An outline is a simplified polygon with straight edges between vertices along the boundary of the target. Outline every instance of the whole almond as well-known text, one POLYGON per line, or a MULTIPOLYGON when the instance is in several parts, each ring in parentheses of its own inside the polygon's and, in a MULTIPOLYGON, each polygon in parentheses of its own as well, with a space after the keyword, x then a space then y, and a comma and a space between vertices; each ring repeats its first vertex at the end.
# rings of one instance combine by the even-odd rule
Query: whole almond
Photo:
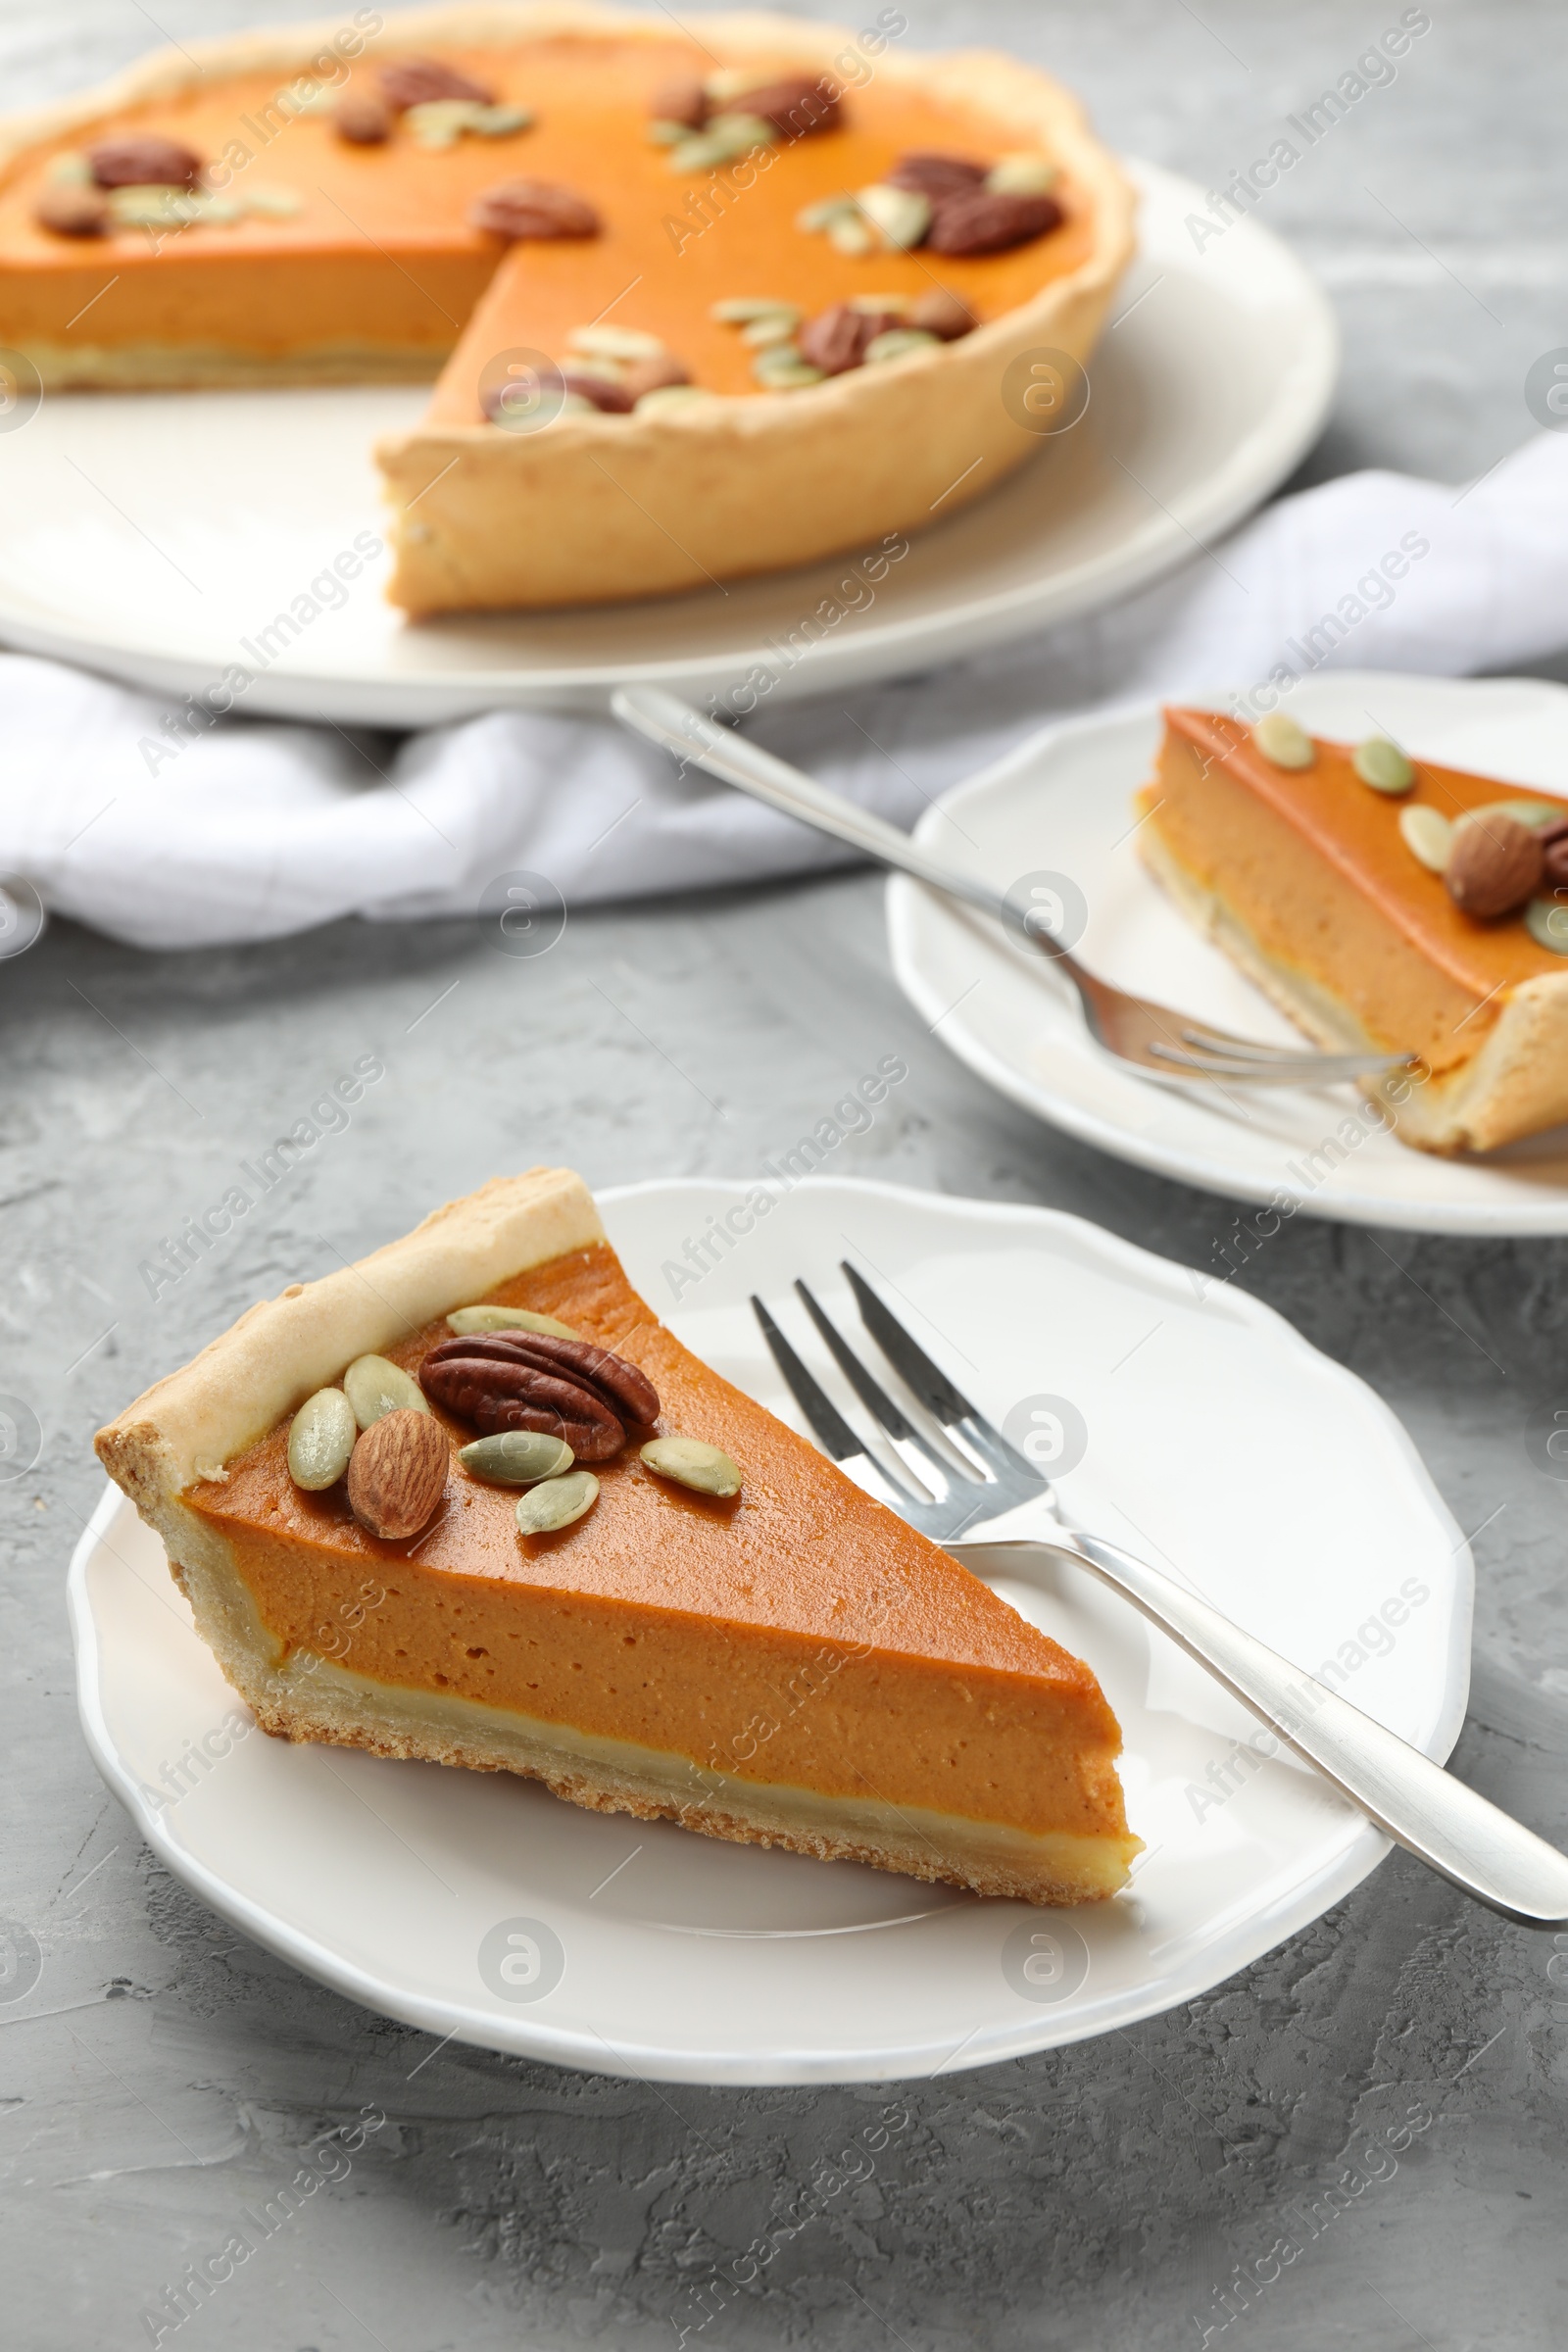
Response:
POLYGON ((672 354, 665 351, 656 358, 650 358, 632 363, 624 368, 621 379, 622 388, 630 395, 633 406, 649 392, 691 384, 689 369, 672 354))
POLYGON ((675 123, 693 130, 700 130, 709 119, 709 101, 701 80, 692 75, 675 77, 660 86, 650 103, 649 114, 652 119, 675 123))
POLYGON ((369 91, 356 92, 350 91, 338 103, 332 115, 333 127, 339 139, 353 145, 373 145, 383 143, 391 136, 393 119, 392 110, 380 97, 369 91))
POLYGON ((956 340, 972 331, 979 321, 965 303, 947 289, 938 287, 917 297, 907 313, 906 324, 933 333, 942 341, 956 340))
POLYGON ((1463 818, 1456 826, 1444 879, 1455 904, 1466 913, 1484 920, 1514 912, 1534 895, 1543 877, 1544 856, 1538 833, 1511 817, 1490 813, 1463 818))
POLYGON ((113 222, 106 200, 98 190, 90 186, 56 182, 42 191, 34 204, 33 217, 38 225, 57 235, 75 237, 97 237, 108 233, 113 222))
POLYGON ((400 1541, 420 1531, 433 1516, 445 1490, 450 1448, 445 1429, 430 1414, 400 1408, 381 1417, 361 1435, 352 1451, 347 1476, 347 1496, 355 1518, 371 1533, 388 1541, 400 1541))

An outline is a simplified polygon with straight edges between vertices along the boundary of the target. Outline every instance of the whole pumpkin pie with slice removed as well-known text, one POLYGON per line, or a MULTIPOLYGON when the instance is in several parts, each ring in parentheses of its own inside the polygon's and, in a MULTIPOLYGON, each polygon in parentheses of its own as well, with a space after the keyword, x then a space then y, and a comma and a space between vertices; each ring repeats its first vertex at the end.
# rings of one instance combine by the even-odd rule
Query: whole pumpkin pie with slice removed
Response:
POLYGON ((1416 1057, 1413 1066, 1362 1081, 1364 1093, 1387 1103, 1397 1139, 1432 1152, 1487 1152, 1568 1119, 1568 802, 1407 756, 1382 736, 1349 745, 1308 736, 1282 711, 1251 726, 1233 716, 1178 707, 1167 710, 1156 774, 1140 796, 1142 855, 1180 908, 1323 1048, 1376 1048, 1416 1057))
POLYGON ((377 451, 393 519, 393 601, 415 612, 634 598, 790 565, 944 519, 1038 449, 1037 423, 1069 394, 1131 250, 1132 189, 1066 91, 1032 68, 993 54, 903 55, 897 11, 858 34, 767 15, 704 17, 699 37, 668 16, 624 15, 573 0, 464 7, 239 35, 152 59, 104 88, 0 130, 0 338, 51 387, 330 383, 437 377, 428 416, 377 451))
POLYGON ((1128 1831, 1116 1771, 1120 1732, 1093 1674, 676 1342, 628 1285, 583 1183, 567 1171, 541 1170, 490 1184, 357 1265, 264 1302, 98 1435, 100 1458, 163 1540, 201 1635, 270 1734, 537 1778, 569 1801, 1042 1903, 1099 1899, 1121 1888, 1141 1841, 1128 1831))

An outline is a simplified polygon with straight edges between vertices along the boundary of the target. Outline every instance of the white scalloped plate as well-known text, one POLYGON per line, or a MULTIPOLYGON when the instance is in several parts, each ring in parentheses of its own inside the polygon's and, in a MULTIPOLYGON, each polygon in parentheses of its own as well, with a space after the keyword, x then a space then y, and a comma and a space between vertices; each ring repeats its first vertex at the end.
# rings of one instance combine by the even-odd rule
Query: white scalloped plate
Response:
MULTIPOLYGON (((990 1084, 1048 1122, 1132 1163, 1249 1203, 1293 1202, 1303 1213, 1375 1225, 1456 1234, 1529 1235, 1568 1233, 1568 1128, 1560 1127, 1483 1157, 1443 1158, 1412 1150, 1357 1121, 1341 1133, 1360 1100, 1351 1088, 1176 1091, 1145 1080, 1095 1049, 1060 979, 1005 943, 999 930, 897 877, 888 888, 888 924, 898 982, 949 1048, 990 1084)), ((1048 728, 939 804, 957 814, 976 862, 1004 888, 1026 871, 1070 874, 1089 903, 1083 960, 1115 983, 1249 1036, 1300 1046, 1299 1033, 1174 909, 1138 856, 1133 796, 1151 774, 1161 723, 1153 705, 1048 728)), ((1568 688, 1536 679, 1459 680, 1350 670, 1323 672, 1293 689, 1291 710, 1310 731, 1343 739, 1392 733, 1415 755, 1562 796, 1568 789, 1568 688)), ((1218 1253, 1205 1271, 1219 1279, 1279 1226, 1253 1221, 1252 1235, 1234 1235, 1232 1261, 1218 1253)), ((953 833, 936 808, 922 818, 915 836, 951 856, 953 833)), ((1189 699, 1223 710, 1224 695, 1189 699)))
POLYGON ((1244 515, 1288 474, 1318 434, 1334 392, 1340 346, 1330 305, 1290 250, 1251 220, 1199 257, 1183 222, 1204 200, 1196 185, 1150 165, 1130 165, 1142 191, 1141 246, 1094 363, 1088 416, 997 492, 920 535, 866 603, 862 582, 841 626, 786 667, 771 643, 797 633, 843 577, 847 559, 683 596, 610 607, 406 622, 380 597, 384 559, 263 668, 244 648, 364 531, 381 528, 372 442, 416 420, 428 400, 424 388, 52 395, 19 431, 0 430, 0 638, 174 696, 198 692, 237 662, 257 673, 243 710, 350 723, 417 727, 503 706, 600 708, 618 682, 660 682, 697 700, 723 692, 760 663, 780 671, 779 700, 911 670, 1096 608, 1173 567, 1244 515))
MULTIPOLYGON (((1064 1913, 974 1898, 863 1868, 710 1841, 666 1825, 578 1811, 525 1782, 220 1731, 247 1718, 194 1632, 155 1539, 112 1491, 77 1548, 69 1580, 82 1722, 98 1768, 171 1870, 243 1932, 348 1996, 434 2034, 595 2071, 710 2083, 885 2081, 984 2064, 1105 2032, 1194 1996, 1255 1958, 1348 1893, 1388 1850, 1380 1835, 1294 1763, 1235 1758, 1252 1720, 1123 1602, 1070 1571, 1005 1596, 1092 1663, 1122 1722, 1129 1815, 1148 1846, 1126 1896, 1064 1913), (484 1939, 524 1921, 536 1946, 560 1951, 560 1978, 534 1998, 501 1997, 480 1973, 484 1939)), ((782 1302, 801 1272, 842 1304, 838 1259, 852 1251, 982 1407, 1001 1421, 1021 1398, 1069 1397, 1088 1424, 1088 1452, 1062 1485, 1075 1515, 1166 1561, 1304 1667, 1353 1647, 1346 1690, 1368 1711, 1441 1759, 1459 1733, 1469 1680, 1469 1551, 1401 1428, 1373 1394, 1250 1297, 1198 1287, 1183 1270, 1058 1212, 943 1199, 875 1184, 820 1179, 802 1184, 674 1308, 662 1267, 748 1188, 676 1181, 607 1194, 606 1221, 633 1280, 710 1363, 791 1417, 745 1302, 753 1288, 782 1302)))

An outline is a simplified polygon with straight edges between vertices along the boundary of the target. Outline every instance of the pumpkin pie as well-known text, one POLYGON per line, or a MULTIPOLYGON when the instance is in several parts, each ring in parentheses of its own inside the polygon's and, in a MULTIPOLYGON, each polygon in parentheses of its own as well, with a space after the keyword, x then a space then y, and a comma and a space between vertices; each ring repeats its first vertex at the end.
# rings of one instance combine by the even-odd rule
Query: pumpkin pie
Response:
POLYGON ((268 1733, 534 1778, 574 1803, 1048 1904, 1107 1896, 1121 1887, 1140 1841, 1128 1832, 1116 1769, 1119 1730, 1093 1674, 681 1346, 627 1284, 584 1185, 567 1171, 542 1170, 488 1185, 366 1260, 259 1305, 98 1435, 100 1458, 161 1537, 200 1632, 268 1733))
POLYGON ((1255 724, 1201 710, 1169 709, 1155 775, 1140 797, 1144 858, 1189 919, 1220 948, 1319 1046, 1341 1050, 1370 1047, 1413 1057, 1410 1065, 1361 1082, 1401 1142, 1438 1153, 1490 1151, 1568 1118, 1568 803, 1408 756, 1382 736, 1351 745, 1310 737, 1281 711, 1255 724))
POLYGON ((51 386, 160 387, 437 379, 426 418, 377 450, 392 517, 393 601, 413 612, 632 598, 775 568, 900 535, 955 512, 1038 449, 1038 418, 1088 356, 1131 246, 1132 190, 1066 92, 1035 70, 993 54, 905 55, 895 9, 858 34, 767 15, 703 18, 701 41, 669 16, 626 16, 572 0, 540 0, 249 33, 152 58, 105 88, 8 125, 0 142, 0 338, 51 386))

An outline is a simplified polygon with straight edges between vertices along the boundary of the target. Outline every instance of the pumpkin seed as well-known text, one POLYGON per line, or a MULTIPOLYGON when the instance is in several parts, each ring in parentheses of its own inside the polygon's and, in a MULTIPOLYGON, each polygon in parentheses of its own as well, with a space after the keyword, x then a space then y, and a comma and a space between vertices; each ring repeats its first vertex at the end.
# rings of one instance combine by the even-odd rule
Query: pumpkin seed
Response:
POLYGON ((710 402, 719 396, 704 387, 693 385, 667 385, 656 387, 638 397, 634 405, 636 412, 673 410, 710 402))
POLYGON ((286 114, 293 116, 307 116, 333 112, 342 93, 331 84, 313 83, 302 79, 275 94, 273 104, 286 114))
POLYGON ((733 68, 727 69, 720 68, 706 76, 703 82, 704 95, 714 105, 725 106, 748 90, 763 87, 764 83, 754 71, 733 68))
POLYGON ((1416 781, 1413 765, 1397 745, 1386 738, 1374 736, 1357 745, 1351 762, 1358 777, 1373 789, 1389 795, 1400 795, 1410 790, 1416 781))
POLYGON ((827 229, 828 240, 835 250, 849 258, 859 258, 871 253, 876 245, 876 234, 868 221, 856 211, 843 214, 833 220, 827 229))
POLYGON ((378 1354, 367 1354, 353 1361, 343 1375, 343 1390, 361 1431, 366 1430, 387 1413, 400 1409, 413 1409, 427 1414, 431 1409, 420 1388, 411 1375, 378 1354))
POLYGON ((543 1481, 517 1499, 515 1510, 516 1525, 523 1536, 536 1536, 560 1531, 585 1515, 599 1496, 599 1480, 590 1472, 576 1471, 543 1481))
POLYGON ((1568 956, 1568 905, 1559 900, 1539 897, 1530 901, 1524 911, 1527 927, 1538 944, 1560 956, 1568 956))
POLYGON ((836 194, 820 200, 803 209, 796 217, 796 226, 806 234, 820 233, 829 229, 835 221, 857 217, 858 210, 854 199, 848 195, 836 194))
POLYGON ((507 136, 529 126, 534 119, 527 110, 512 106, 490 106, 478 101, 448 99, 422 102, 406 109, 404 119, 419 145, 431 150, 451 148, 465 132, 485 137, 507 136))
POLYGON ((692 135, 690 125, 670 120, 657 119, 650 120, 645 128, 645 136, 650 143, 661 146, 675 147, 685 141, 692 135))
POLYGON ((853 311, 876 316, 881 315, 904 317, 910 308, 911 297, 902 293, 858 294, 849 298, 848 307, 853 311))
POLYGON ((74 152, 64 152, 57 155, 48 166, 47 176, 51 182, 71 184, 92 184, 92 169, 86 155, 74 152))
POLYGON ((758 356, 753 365, 754 375, 763 390, 780 391, 809 388, 824 381, 824 371, 804 362, 796 346, 791 344, 773 347, 758 356))
POLYGON ((1058 177, 1056 166, 1041 154, 1022 152, 1003 156, 986 175, 985 186, 990 193, 1037 194, 1049 192, 1058 177))
POLYGON ((710 316, 717 323, 742 325, 777 315, 788 314, 798 319, 803 315, 798 307, 780 298, 739 297, 726 299, 710 305, 710 316))
POLYGON ((706 172, 775 141, 779 135, 774 125, 761 118, 737 113, 712 116, 703 131, 684 138, 669 154, 670 170, 679 172, 706 172))
POLYGON ((1471 812, 1475 816, 1505 816, 1533 828, 1541 827, 1568 816, 1568 801, 1512 800, 1490 804, 1471 812))
POLYGON ((347 1396, 339 1389, 325 1388, 313 1395, 301 1407, 291 1423, 287 1445, 287 1465, 293 1484, 307 1492, 321 1492, 344 1477, 360 1428, 347 1396))
POLYGON ((1399 831, 1407 847, 1420 862, 1438 875, 1446 870, 1452 845, 1453 825, 1442 812, 1426 804, 1415 804, 1401 809, 1398 818, 1399 831))
POLYGON ((1274 765, 1291 770, 1304 769, 1315 762, 1315 750, 1309 737, 1295 718, 1285 711, 1275 710, 1258 720, 1251 730, 1252 739, 1258 751, 1274 765))
POLYGON ((681 1437, 662 1437, 650 1442, 639 1450, 642 1462, 658 1475, 701 1494, 727 1498, 739 1494, 743 1483, 741 1470, 725 1452, 708 1443, 681 1437))
POLYGON ((751 346, 763 347, 791 341, 802 321, 803 313, 795 306, 783 306, 774 312, 749 321, 740 328, 741 341, 751 346))
POLYGON ((236 201, 243 212, 270 218, 291 218, 303 211, 303 198, 292 188, 270 185, 246 186, 236 201))
POLYGON ((456 1310, 446 1318, 450 1330, 459 1337, 514 1329, 529 1331, 542 1335, 574 1340, 583 1336, 570 1326, 552 1317, 523 1309, 497 1305, 476 1305, 456 1310))
POLYGON ((564 1441, 542 1432, 508 1430, 485 1437, 460 1448, 457 1457, 472 1475, 493 1484, 520 1486, 558 1477, 568 1470, 574 1458, 573 1450, 564 1441))
POLYGON ((933 215, 931 200, 919 192, 883 183, 875 183, 858 191, 858 202, 860 213, 869 220, 888 245, 897 250, 908 250, 918 245, 929 229, 933 215))
POLYGON ((941 339, 924 329, 902 327, 886 330, 871 339, 862 357, 866 364, 879 364, 898 360, 916 352, 935 348, 941 339))
POLYGON ((632 362, 662 358, 666 348, 660 338, 646 331, 611 325, 592 324, 572 330, 568 340, 570 349, 596 359, 632 362))

